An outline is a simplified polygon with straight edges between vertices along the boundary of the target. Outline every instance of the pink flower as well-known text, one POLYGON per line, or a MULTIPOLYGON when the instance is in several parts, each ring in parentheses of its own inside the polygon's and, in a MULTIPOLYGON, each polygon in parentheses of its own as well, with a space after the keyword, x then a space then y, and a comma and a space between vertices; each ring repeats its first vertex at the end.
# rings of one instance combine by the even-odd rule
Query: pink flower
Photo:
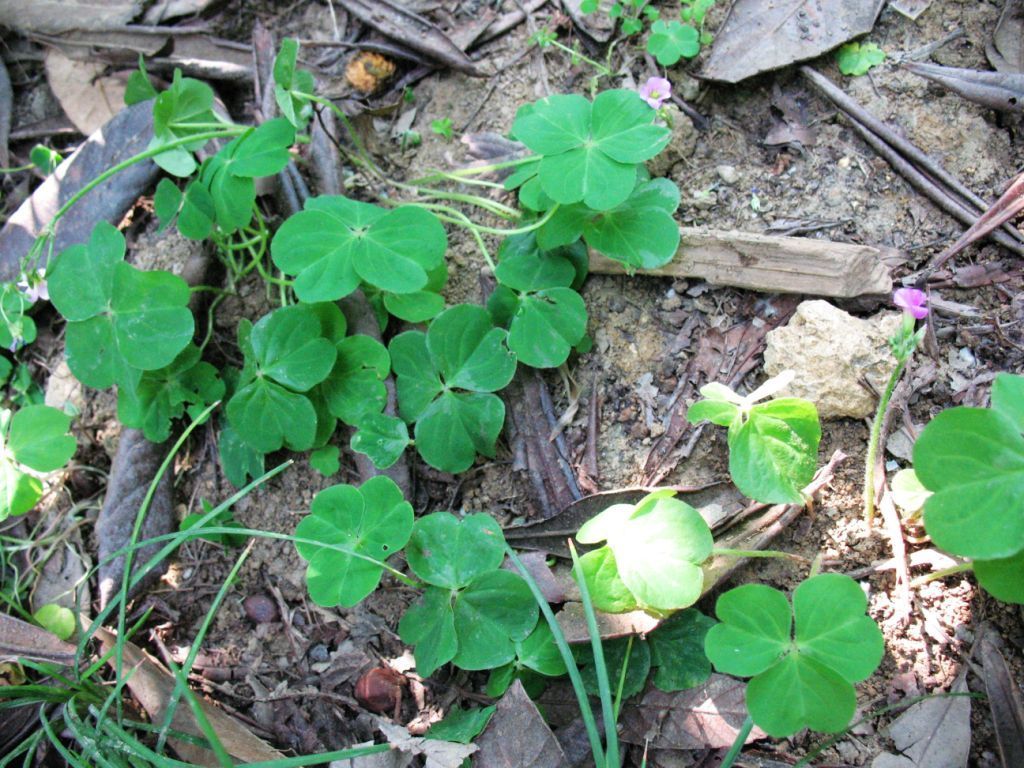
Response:
POLYGON ((669 99, 671 94, 671 84, 667 79, 658 77, 651 77, 646 82, 639 90, 639 94, 653 109, 658 109, 662 106, 663 102, 669 99))
POLYGON ((900 288, 895 291, 893 295, 893 303, 915 319, 919 320, 924 318, 928 315, 927 299, 927 295, 921 290, 914 288, 900 288))

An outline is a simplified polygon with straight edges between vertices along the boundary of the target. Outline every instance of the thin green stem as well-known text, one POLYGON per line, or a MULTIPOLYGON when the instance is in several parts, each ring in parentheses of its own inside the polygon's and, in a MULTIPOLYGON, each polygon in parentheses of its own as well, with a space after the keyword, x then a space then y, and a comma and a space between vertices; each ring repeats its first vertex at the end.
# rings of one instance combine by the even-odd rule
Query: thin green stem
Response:
MULTIPOLYGON (((573 576, 579 588, 590 638, 604 723, 606 755, 604 762, 596 765, 604 765, 608 768, 618 768, 619 756, 619 749, 617 731, 617 707, 611 695, 609 678, 595 612, 581 564, 572 539, 567 540, 573 563, 573 576)), ((623 667, 628 666, 628 652, 623 667)))
POLYGON ((886 411, 894 390, 906 366, 909 357, 898 363, 888 381, 879 403, 871 428, 865 463, 865 472, 863 498, 866 520, 869 527, 873 525, 875 510, 875 468, 878 449, 881 437, 881 431, 886 411))
POLYGON ((496 271, 496 266, 482 237, 476 225, 464 214, 456 209, 449 209, 451 216, 440 216, 438 217, 451 223, 462 226, 468 230, 476 242, 481 253, 492 272, 496 271))
POLYGON ((551 608, 533 577, 525 567, 512 548, 506 545, 506 554, 525 580, 553 634, 554 639, 567 670, 580 710, 596 766, 600 767, 605 765, 605 756, 596 723, 579 670, 564 634, 551 608))
POLYGON ((909 589, 916 589, 928 583, 961 573, 974 570, 972 562, 965 562, 924 575, 912 580, 909 584, 909 589))
POLYGON ((0 168, 0 174, 8 174, 21 172, 30 170, 35 167, 35 163, 31 163, 22 166, 14 167, 0 168))
POLYGON ((28 261, 41 250, 42 244, 53 237, 58 222, 79 200, 105 181, 131 166, 174 149, 197 142, 238 135, 249 129, 243 126, 226 125, 220 130, 206 132, 178 139, 143 151, 109 168, 87 183, 66 202, 54 215, 37 238, 25 261, 28 261))
POLYGON ((359 165, 379 179, 387 180, 373 160, 348 117, 341 108, 334 104, 331 100, 321 96, 309 95, 309 100, 331 110, 342 123, 356 149, 356 155, 350 157, 354 164, 359 165))
POLYGON ((619 678, 617 682, 616 694, 614 704, 614 714, 615 722, 617 722, 621 709, 621 705, 630 658, 635 636, 631 634, 627 641, 623 664, 619 674, 619 678))
POLYGON ((732 745, 718 768, 731 768, 741 753, 744 745, 754 725, 752 718, 748 715, 741 726, 732 745))
POLYGON ((445 180, 466 181, 470 177, 505 169, 517 167, 532 162, 539 162, 541 158, 535 155, 530 155, 513 160, 490 164, 458 169, 453 171, 436 171, 428 175, 411 180, 408 184, 414 186, 419 186, 445 180))
MULTIPOLYGON (((492 234, 505 237, 529 233, 541 227, 551 219, 560 206, 556 203, 552 208, 545 212, 544 216, 528 225, 512 229, 504 229, 488 227, 470 222, 467 227, 483 233, 492 234)), ((449 206, 438 204, 422 202, 412 202, 403 204, 419 206, 428 210, 439 211, 452 215, 457 215, 468 221, 468 217, 449 206)), ((396 202, 395 205, 402 204, 396 202)))
POLYGON ((432 198, 464 203, 476 206, 504 219, 517 220, 522 217, 521 212, 508 206, 478 196, 452 192, 434 190, 402 184, 396 186, 405 187, 415 191, 422 196, 432 198))
MULTIPOLYGON (((547 44, 557 48, 580 60, 584 61, 590 65, 602 75, 607 77, 613 74, 611 70, 604 65, 561 43, 556 40, 550 40, 547 44)), ((543 48, 547 46, 539 46, 543 48)))

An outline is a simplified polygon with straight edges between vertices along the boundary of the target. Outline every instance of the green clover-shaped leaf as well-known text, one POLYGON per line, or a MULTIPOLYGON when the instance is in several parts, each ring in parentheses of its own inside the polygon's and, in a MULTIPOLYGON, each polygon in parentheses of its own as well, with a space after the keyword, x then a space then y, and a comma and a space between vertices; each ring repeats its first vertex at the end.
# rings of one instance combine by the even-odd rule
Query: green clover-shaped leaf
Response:
POLYGON ((340 196, 324 196, 307 199, 304 211, 290 217, 280 228, 273 239, 271 248, 273 261, 285 274, 296 275, 295 293, 302 301, 330 301, 352 293, 362 280, 382 290, 399 294, 419 291, 428 284, 430 271, 437 269, 443 261, 447 243, 446 233, 437 218, 421 208, 409 206, 388 210, 340 196))
MULTIPOLYGON (((213 111, 214 95, 212 88, 204 82, 190 78, 182 78, 180 70, 175 69, 171 87, 156 96, 153 108, 153 137, 149 148, 155 148, 171 142, 209 131, 211 126, 220 122, 213 111)), ((168 173, 182 177, 191 175, 196 170, 197 164, 192 154, 206 144, 204 139, 169 150, 155 157, 154 162, 168 173)))
POLYGON ((680 240, 679 228, 673 217, 680 200, 679 188, 666 178, 638 182, 628 198, 609 211, 595 211, 581 205, 562 206, 538 231, 538 242, 545 250, 567 245, 582 236, 587 245, 608 257, 621 262, 632 269, 652 269, 665 265, 673 259, 677 252, 680 240))
POLYGON ((234 487, 241 488, 246 485, 247 478, 255 479, 264 473, 264 454, 242 439, 237 432, 231 425, 227 424, 221 430, 218 436, 217 444, 221 467, 225 476, 234 487))
POLYGON ((675 21, 666 22, 658 19, 651 27, 651 33, 647 45, 647 51, 654 56, 660 65, 668 67, 675 65, 681 58, 692 58, 700 52, 700 34, 693 26, 675 21))
POLYGON ((848 42, 839 48, 836 55, 838 67, 843 74, 853 76, 865 75, 869 70, 883 62, 886 56, 884 51, 875 43, 848 42))
POLYGON ((275 99, 284 117, 297 129, 303 129, 312 115, 312 105, 309 97, 315 93, 315 85, 312 73, 296 68, 299 43, 294 38, 284 38, 281 43, 279 52, 274 62, 273 73, 275 99))
POLYGON ((538 607, 526 582, 516 574, 501 570, 490 570, 479 574, 466 586, 453 594, 451 590, 433 586, 426 589, 422 598, 408 610, 399 623, 399 634, 403 641, 414 645, 418 673, 425 677, 449 660, 462 669, 473 670, 488 669, 508 663, 515 657, 515 642, 526 638, 537 623, 538 607))
POLYGON ((924 519, 926 530, 938 547, 954 554, 981 560, 996 560, 1010 557, 1024 550, 1024 440, 1019 425, 1004 410, 957 407, 941 412, 924 429, 915 444, 913 454, 915 471, 922 484, 933 493, 924 504, 924 519))
POLYGON ((4 440, 8 452, 19 463, 40 472, 49 472, 62 468, 76 451, 76 439, 69 433, 71 417, 56 408, 43 405, 32 405, 20 409, 11 416, 4 440))
POLYGON ((486 727, 496 708, 496 704, 486 707, 463 710, 457 706, 448 711, 443 720, 431 726, 423 738, 466 744, 471 743, 486 727))
POLYGON ((842 731, 848 724, 857 706, 853 684, 867 678, 877 668, 885 648, 882 635, 876 624, 864 613, 867 601, 860 587, 851 578, 838 574, 823 574, 803 581, 794 592, 792 610, 784 594, 767 586, 752 584, 736 588, 719 597, 715 610, 721 623, 709 629, 705 641, 705 652, 719 672, 741 676, 754 676, 747 688, 747 706, 754 722, 773 737, 787 737, 805 727, 828 733, 842 731), (790 634, 795 619, 795 633, 790 634))
POLYGON ((576 538, 583 544, 592 544, 606 540, 614 556, 614 565, 622 582, 641 607, 655 611, 668 611, 688 607, 700 597, 703 586, 703 573, 700 566, 711 554, 713 539, 708 525, 697 511, 687 504, 672 497, 672 492, 661 491, 650 494, 635 505, 621 504, 611 506, 581 526, 576 538))
POLYGON ((369 414, 360 419, 357 430, 351 439, 350 446, 353 450, 367 455, 378 469, 384 469, 393 465, 400 457, 410 442, 407 426, 400 418, 383 414, 369 414))
POLYGON ((382 563, 407 543, 413 526, 413 510, 395 483, 388 477, 381 475, 369 479, 359 488, 349 485, 331 486, 318 493, 312 503, 309 515, 300 522, 295 531, 296 538, 309 541, 296 541, 296 548, 300 556, 308 562, 306 577, 310 596, 318 605, 352 607, 376 589, 383 571, 382 563))
POLYGON ((414 433, 417 449, 429 464, 444 471, 461 472, 471 465, 477 453, 493 457, 496 441, 504 421, 504 404, 493 392, 507 385, 514 374, 517 359, 505 346, 506 331, 494 327, 486 310, 475 305, 458 305, 441 313, 432 323, 427 333, 407 332, 394 338, 389 346, 398 394, 400 413, 408 422, 416 421, 414 433))
POLYGON ((0 290, 0 343, 0 347, 14 349, 24 344, 30 344, 37 338, 37 328, 35 322, 26 312, 34 302, 13 283, 5 283, 0 290))
MULTIPOLYGON (((621 696, 625 699, 638 693, 644 688, 651 666, 651 651, 649 643, 635 638, 630 646, 629 638, 621 638, 602 642, 602 649, 608 676, 614 691, 623 674, 623 665, 626 664, 621 696), (628 661, 626 653, 629 647, 628 661)), ((595 696, 599 695, 598 678, 591 645, 587 643, 572 647, 585 688, 590 695, 595 696)))
POLYGON ((503 666, 494 668, 489 676, 486 688, 487 695, 496 698, 502 696, 514 680, 519 679, 532 699, 541 694, 546 686, 545 677, 555 677, 567 674, 567 669, 550 627, 546 621, 538 621, 536 626, 526 639, 514 642, 515 654, 513 661, 503 666))
POLYGON ((508 347, 522 363, 537 368, 557 367, 566 361, 574 346, 580 342, 586 333, 587 313, 582 297, 571 288, 559 287, 520 293, 499 285, 487 306, 496 320, 503 315, 509 315, 508 347))
POLYGON ((809 401, 798 398, 780 398, 755 405, 750 409, 745 420, 733 422, 729 429, 728 440, 730 451, 729 467, 733 483, 748 497, 764 503, 803 503, 802 489, 812 480, 817 467, 817 453, 821 435, 820 424, 815 406, 809 401))
POLYGON ((996 598, 1005 602, 1020 604, 1024 604, 1024 550, 1011 557, 993 560, 976 560, 972 563, 974 572, 980 585, 996 598))
POLYGON ((409 566, 418 577, 429 584, 450 589, 463 588, 482 573, 498 568, 504 559, 505 540, 500 528, 491 516, 481 513, 470 515, 461 520, 446 511, 428 515, 417 520, 406 551, 409 566))
POLYGON ((624 613, 639 608, 637 599, 621 579, 613 552, 609 546, 604 546, 587 553, 580 558, 580 563, 594 607, 604 613, 624 613))
POLYGON ((587 249, 579 242, 545 251, 539 247, 536 230, 529 233, 507 237, 498 251, 499 263, 494 273, 498 283, 514 290, 527 292, 559 287, 580 288, 587 275, 589 267, 587 249))
POLYGON ((69 367, 78 379, 88 386, 104 388, 116 383, 137 380, 140 370, 155 370, 169 365, 191 339, 194 329, 193 317, 187 306, 190 296, 187 284, 180 277, 161 271, 144 272, 124 263, 125 241, 119 230, 102 221, 94 229, 88 245, 74 245, 62 252, 48 279, 51 300, 67 321, 66 346, 69 367))
POLYGON ((304 394, 326 378, 333 368, 337 352, 334 344, 322 335, 324 331, 318 310, 310 305, 300 304, 281 308, 263 317, 246 334, 246 326, 240 326, 240 341, 247 360, 237 390, 228 403, 226 412, 228 420, 241 438, 263 454, 277 450, 284 445, 294 450, 307 450, 315 445, 318 435, 318 418, 313 402, 304 394))
POLYGON ((387 400, 387 391, 383 382, 390 370, 390 358, 387 350, 382 344, 371 337, 363 335, 355 335, 336 342, 337 357, 333 368, 320 387, 331 413, 348 425, 358 425, 366 415, 381 412, 387 400))
POLYGON ((118 418, 124 425, 142 430, 149 441, 159 443, 169 438, 172 420, 182 417, 187 406, 206 406, 222 398, 226 387, 214 366, 200 360, 200 349, 190 343, 170 365, 162 369, 144 372, 137 382, 120 385, 118 392, 118 418))
POLYGON ((672 615, 647 637, 651 650, 651 666, 658 668, 652 681, 659 690, 670 692, 691 688, 706 682, 713 668, 704 651, 704 643, 707 632, 717 623, 694 608, 690 608, 672 615))
POLYGON ((513 134, 533 151, 543 156, 539 166, 539 181, 545 193, 556 202, 566 204, 582 202, 594 210, 605 210, 615 207, 629 197, 634 185, 637 164, 653 157, 665 147, 670 135, 669 129, 653 124, 655 114, 636 92, 627 90, 607 90, 598 95, 592 104, 580 95, 556 95, 535 103, 527 110, 521 110, 513 125, 513 134))

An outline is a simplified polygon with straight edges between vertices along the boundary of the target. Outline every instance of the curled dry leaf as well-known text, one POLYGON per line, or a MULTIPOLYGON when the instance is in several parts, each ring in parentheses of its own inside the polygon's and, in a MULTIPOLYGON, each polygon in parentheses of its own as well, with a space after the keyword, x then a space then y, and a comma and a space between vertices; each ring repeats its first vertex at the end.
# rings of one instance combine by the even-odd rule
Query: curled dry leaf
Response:
MULTIPOLYGON (((651 686, 635 705, 623 710, 621 721, 623 742, 641 745, 648 744, 653 748, 687 750, 728 747, 732 744, 747 715, 745 700, 746 683, 728 676, 713 673, 702 686, 674 693, 666 693, 651 686)), ((747 739, 747 743, 766 736, 759 728, 755 727, 747 739)))
POLYGON ((78 130, 86 136, 98 130, 123 108, 126 81, 120 77, 103 75, 107 68, 98 61, 74 60, 63 55, 59 50, 51 48, 46 51, 44 59, 48 82, 65 113, 78 130))
POLYGON ((563 768, 569 765, 559 743, 536 707, 525 691, 520 681, 516 680, 497 704, 497 708, 486 729, 477 741, 480 750, 474 761, 475 768, 563 768))
MULTIPOLYGON (((914 704, 890 726, 890 734, 897 749, 910 761, 907 768, 965 768, 970 752, 971 735, 970 720, 971 699, 965 695, 939 695, 914 704)), ((951 694, 966 694, 966 668, 956 679, 950 689, 951 694)))

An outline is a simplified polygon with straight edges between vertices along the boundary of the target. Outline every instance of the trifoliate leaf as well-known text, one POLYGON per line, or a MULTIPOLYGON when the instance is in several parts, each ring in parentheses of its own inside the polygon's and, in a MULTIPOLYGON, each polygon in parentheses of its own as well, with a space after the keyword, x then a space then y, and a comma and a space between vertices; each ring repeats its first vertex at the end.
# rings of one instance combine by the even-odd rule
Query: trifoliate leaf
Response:
POLYGON ((719 672, 741 676, 754 676, 747 688, 747 705, 755 723, 773 737, 786 737, 805 727, 824 732, 843 731, 854 714, 856 701, 853 683, 866 679, 877 667, 885 649, 879 627, 864 613, 868 601, 855 581, 841 574, 823 574, 803 581, 794 592, 792 611, 783 593, 762 585, 744 585, 720 596, 715 610, 721 623, 709 629, 705 641, 705 652, 719 672), (791 628, 795 622, 795 633, 791 637, 791 628))
POLYGON ((651 665, 657 668, 653 681, 658 689, 669 692, 692 688, 705 682, 711 674, 712 666, 704 651, 704 641, 707 633, 716 622, 692 607, 673 615, 647 636, 651 651, 651 665))
POLYGON ((636 92, 625 90, 607 90, 598 95, 592 104, 580 95, 555 95, 534 104, 531 110, 521 110, 513 125, 513 134, 533 151, 543 156, 539 168, 539 179, 544 192, 559 204, 582 202, 594 210, 607 210, 621 203, 629 196, 634 184, 637 164, 653 157, 668 143, 669 130, 653 124, 655 114, 636 92))
POLYGON ((700 52, 700 34, 693 26, 675 21, 666 22, 659 19, 653 23, 647 45, 647 51, 654 56, 660 65, 667 67, 673 66, 682 58, 693 58, 700 52))
POLYGON ((449 589, 458 589, 466 586, 480 574, 498 568, 504 559, 505 541, 500 528, 491 516, 481 513, 470 515, 461 520, 446 511, 431 514, 416 521, 406 552, 406 556, 410 567, 417 577, 430 584, 449 589))
POLYGON ((885 59, 885 52, 874 43, 849 42, 841 46, 838 50, 836 56, 838 66, 843 75, 858 76, 866 74, 870 69, 882 63, 885 59))
POLYGON ((231 484, 237 488, 242 488, 247 482, 248 478, 255 479, 264 473, 264 454, 245 442, 229 424, 221 429, 217 443, 222 471, 231 484))
POLYGON ((358 424, 358 429, 351 439, 350 446, 353 450, 367 455, 377 469, 385 469, 393 465, 400 457, 410 441, 406 424, 399 418, 383 414, 369 414, 361 419, 358 424))
POLYGON ((388 210, 339 196, 324 196, 307 199, 304 211, 292 216, 280 227, 271 244, 272 259, 285 274, 296 275, 295 294, 303 301, 333 301, 351 293, 362 280, 382 290, 398 294, 419 291, 427 285, 429 272, 438 268, 443 261, 447 243, 446 233, 437 218, 423 209, 409 206, 388 210))
POLYGON ((382 563, 407 543, 413 524, 413 510, 393 481, 382 475, 370 479, 359 488, 349 485, 336 485, 319 492, 314 499, 308 516, 301 521, 295 531, 296 538, 309 540, 295 542, 299 555, 309 563, 306 574, 310 596, 318 605, 352 607, 376 588, 383 572, 382 563))
POLYGON ((340 465, 339 457, 340 453, 338 446, 334 445, 326 445, 311 452, 309 458, 310 466, 325 477, 328 477, 338 472, 340 465))
POLYGON ((614 505, 593 518, 580 528, 576 538, 582 543, 596 543, 606 539, 613 554, 619 577, 640 606, 658 611, 669 611, 690 606, 702 595, 703 573, 700 566, 711 554, 713 539, 707 524, 698 512, 687 504, 661 492, 649 495, 635 505, 614 505))
MULTIPOLYGON (((156 96, 153 108, 153 138, 149 147, 154 148, 191 136, 210 131, 210 125, 219 122, 213 111, 214 91, 204 82, 190 78, 183 78, 179 70, 175 70, 171 87, 156 96)), ((169 150, 155 157, 154 162, 168 173, 182 177, 191 175, 198 165, 191 154, 206 144, 204 139, 169 150)))
POLYGON ((69 367, 78 379, 89 386, 104 388, 116 383, 137 380, 140 370, 155 370, 170 364, 191 339, 194 329, 193 317, 187 306, 191 294, 187 285, 180 277, 161 271, 144 272, 124 263, 125 242, 123 235, 107 223, 101 222, 94 228, 89 244, 70 247, 61 254, 48 279, 51 300, 67 321, 66 346, 69 367))
POLYGON ((337 359, 330 373, 320 386, 331 413, 348 425, 359 425, 364 417, 374 413, 380 413, 387 401, 387 392, 384 381, 390 371, 390 358, 387 350, 382 344, 371 337, 363 335, 355 335, 336 342, 337 359))

